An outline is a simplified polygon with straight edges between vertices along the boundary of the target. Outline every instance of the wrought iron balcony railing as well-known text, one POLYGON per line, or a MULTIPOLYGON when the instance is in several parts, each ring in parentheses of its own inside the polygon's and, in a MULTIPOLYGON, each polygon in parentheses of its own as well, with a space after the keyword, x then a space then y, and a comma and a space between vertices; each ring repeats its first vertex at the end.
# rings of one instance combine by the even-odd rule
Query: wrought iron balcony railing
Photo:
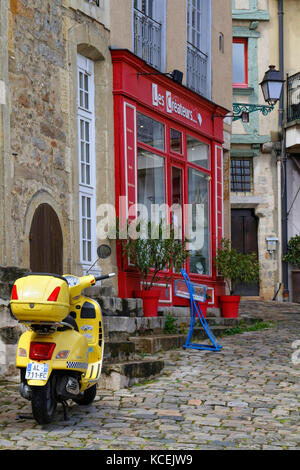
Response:
POLYGON ((295 120, 300 119, 300 72, 288 77, 287 82, 287 123, 295 120))
POLYGON ((208 84, 208 56, 199 49, 191 44, 192 43, 187 42, 187 86, 198 93, 208 98, 209 89, 208 84))
POLYGON ((134 53, 145 61, 150 65, 158 70, 161 70, 161 57, 162 49, 161 45, 162 37, 162 25, 138 10, 134 9, 134 53))

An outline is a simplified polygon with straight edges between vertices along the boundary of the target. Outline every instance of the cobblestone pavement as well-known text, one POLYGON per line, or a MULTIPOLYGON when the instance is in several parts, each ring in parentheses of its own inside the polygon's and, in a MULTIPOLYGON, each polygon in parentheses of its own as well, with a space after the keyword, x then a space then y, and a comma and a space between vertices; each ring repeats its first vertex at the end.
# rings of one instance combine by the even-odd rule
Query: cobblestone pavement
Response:
POLYGON ((94 403, 89 406, 70 405, 69 421, 64 421, 62 409, 59 404, 56 420, 51 425, 41 426, 31 419, 16 419, 19 413, 31 413, 30 403, 19 397, 17 381, 0 382, 0 449, 78 449, 141 450, 252 449, 300 449, 299 414, 299 375, 300 365, 293 364, 291 357, 294 351, 292 343, 300 337, 300 315, 290 314, 270 329, 223 337, 220 341, 223 347, 221 352, 200 352, 196 350, 174 350, 159 355, 166 360, 166 366, 160 377, 150 382, 115 392, 100 390, 94 403))

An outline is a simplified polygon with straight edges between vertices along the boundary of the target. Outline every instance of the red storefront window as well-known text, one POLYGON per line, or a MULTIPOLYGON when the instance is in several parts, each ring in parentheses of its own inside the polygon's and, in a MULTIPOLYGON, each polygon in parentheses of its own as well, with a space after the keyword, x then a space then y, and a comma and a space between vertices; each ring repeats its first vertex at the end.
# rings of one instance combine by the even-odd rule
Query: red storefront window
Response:
MULTIPOLYGON (((113 51, 112 52, 114 68, 115 129, 116 205, 119 197, 125 197, 129 219, 136 215, 145 216, 153 222, 153 213, 168 222, 172 221, 179 238, 189 238, 190 256, 186 268, 192 279, 204 283, 212 289, 223 288, 223 283, 218 281, 213 261, 217 245, 223 236, 222 181, 222 152, 223 124, 221 119, 213 120, 211 115, 229 112, 182 86, 163 76, 150 77, 151 68, 128 51, 113 51)), ((126 265, 119 251, 119 296, 131 298, 133 290, 140 288, 140 278, 131 266, 126 265)), ((174 298, 173 283, 167 284, 163 275, 157 282, 161 289, 160 303, 181 305, 184 299, 174 298)), ((175 278, 181 274, 170 273, 175 278)))

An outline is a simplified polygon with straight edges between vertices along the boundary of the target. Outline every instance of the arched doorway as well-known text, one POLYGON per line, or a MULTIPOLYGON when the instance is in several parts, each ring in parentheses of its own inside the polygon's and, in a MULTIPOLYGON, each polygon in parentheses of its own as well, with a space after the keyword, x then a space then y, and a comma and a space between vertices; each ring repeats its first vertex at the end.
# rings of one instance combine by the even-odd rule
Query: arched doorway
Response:
POLYGON ((60 223, 56 213, 49 204, 44 203, 39 205, 35 212, 32 220, 29 238, 30 242, 30 269, 34 272, 61 274, 63 273, 63 238, 60 223))

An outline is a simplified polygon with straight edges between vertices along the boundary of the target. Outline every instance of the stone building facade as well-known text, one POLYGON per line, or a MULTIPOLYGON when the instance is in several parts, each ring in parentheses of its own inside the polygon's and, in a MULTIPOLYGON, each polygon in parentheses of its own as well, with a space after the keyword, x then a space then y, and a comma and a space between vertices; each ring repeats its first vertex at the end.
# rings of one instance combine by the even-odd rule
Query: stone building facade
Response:
MULTIPOLYGON (((278 103, 276 107, 268 116, 264 116, 259 112, 254 112, 249 115, 249 123, 244 123, 240 120, 233 122, 231 149, 231 217, 233 237, 232 241, 234 246, 247 251, 255 251, 258 255, 260 266, 260 284, 253 286, 245 286, 241 294, 271 300, 277 294, 277 299, 281 297, 281 257, 280 253, 281 221, 279 209, 281 205, 280 189, 278 183, 280 176, 280 162, 277 157, 275 144, 278 140, 278 103), (267 251, 267 238, 276 238, 274 251, 267 251)), ((233 0, 233 103, 259 104, 265 105, 259 84, 262 80, 271 63, 278 69, 279 55, 272 57, 273 43, 270 36, 270 27, 277 18, 271 17, 268 0, 233 0)))
MULTIPOLYGON (((1 265, 22 267, 39 271, 41 263, 44 271, 81 274, 94 262, 97 244, 96 225, 96 209, 102 202, 115 204, 113 74, 110 47, 127 48, 134 52, 134 11, 137 4, 129 0, 117 5, 115 1, 64 0, 42 1, 2 0, 1 4, 0 95, 1 105, 0 126, 1 188, 0 209, 1 265), (94 104, 89 110, 79 103, 80 96, 94 104)), ((226 65, 231 62, 231 19, 230 0, 225 0, 222 15, 215 0, 211 2, 200 2, 202 22, 198 27, 208 31, 201 40, 207 53, 208 66, 205 73, 207 93, 200 90, 200 94, 226 108, 230 108, 231 97, 230 92, 231 68, 226 65)), ((164 62, 161 69, 162 73, 177 68, 184 72, 183 84, 189 88, 186 39, 187 10, 193 7, 191 2, 169 1, 159 2, 144 2, 164 12, 161 22, 164 33, 162 37, 164 62)), ((228 174, 229 156, 230 126, 224 123, 224 175, 228 174)), ((227 184, 224 184, 224 219, 225 233, 229 233, 229 196, 227 184)), ((116 260, 114 255, 102 267, 106 270, 116 270, 116 260)))
POLYGON ((295 300, 293 295, 292 274, 293 267, 281 262, 288 240, 299 233, 300 228, 299 221, 299 116, 299 58, 297 52, 297 44, 299 37, 300 6, 298 0, 234 0, 232 13, 233 23, 233 69, 233 103, 265 104, 259 85, 270 65, 274 65, 280 71, 285 83, 280 101, 271 113, 265 116, 258 112, 251 114, 249 123, 233 122, 231 150, 231 193, 232 225, 236 231, 236 220, 240 225, 249 223, 244 236, 255 240, 261 268, 261 280, 255 291, 248 290, 248 295, 256 295, 267 300, 295 300), (243 172, 244 186, 239 186, 241 179, 237 171, 243 172), (268 251, 268 241, 271 237, 274 241, 272 249, 268 251))
POLYGON ((1 6, 1 109, 1 180, 1 264, 26 267, 39 266, 35 259, 41 248, 48 254, 44 262, 58 272, 81 272, 85 262, 95 261, 96 255, 96 246, 89 247, 89 256, 82 256, 78 235, 80 231, 79 223, 80 203, 79 196, 80 150, 80 143, 84 139, 80 135, 78 97, 79 92, 78 73, 79 56, 93 67, 93 76, 86 74, 93 93, 94 108, 92 118, 85 122, 93 136, 93 141, 85 140, 85 159, 89 158, 88 152, 93 152, 93 168, 88 169, 96 174, 98 189, 92 202, 96 205, 102 201, 114 202, 112 188, 114 177, 113 153, 112 76, 111 59, 109 49, 109 3, 102 0, 98 6, 95 2, 71 0, 44 2, 39 1, 3 0, 1 6), (50 219, 54 225, 54 233, 48 237, 50 219), (55 262, 54 255, 58 250, 62 261, 55 262))
MULTIPOLYGON (((231 108, 231 0, 224 0, 221 12, 218 0, 202 0, 197 3, 198 12, 193 11, 194 3, 189 0, 148 0, 144 2, 134 0, 0 0, 0 266, 13 268, 8 279, 16 274, 15 268, 82 275, 95 260, 97 243, 96 216, 97 207, 102 203, 115 205, 115 156, 113 70, 111 48, 127 49, 138 56, 135 46, 135 11, 139 10, 138 17, 148 16, 153 23, 155 14, 161 14, 163 60, 160 71, 165 73, 178 68, 184 73, 182 92, 189 87, 208 100, 212 109, 231 108), (193 88, 187 74, 196 73, 199 78, 205 70, 201 85, 204 89, 193 88), (199 36, 202 50, 195 48, 193 30, 199 36), (188 58, 188 42, 195 59, 195 64, 188 58), (201 17, 196 26, 196 12, 201 17), (189 42, 186 36, 188 26, 190 33, 189 42), (201 70, 200 63, 209 66, 201 70), (142 11, 147 4, 147 13, 142 11)), ((224 235, 228 236, 230 232, 229 215, 230 211, 228 179, 231 125, 225 122, 221 133, 219 150, 222 155, 223 186, 219 191, 219 203, 223 192, 223 221, 224 235)), ((111 258, 93 270, 117 271, 117 256, 114 249, 111 258)), ((3 304, 0 329, 9 327, 10 318, 6 300, 3 304)), ((114 281, 115 294, 118 295, 117 277, 114 281)), ((143 57, 146 65, 153 65, 143 57)), ((212 126, 211 117, 208 124, 212 126)))

